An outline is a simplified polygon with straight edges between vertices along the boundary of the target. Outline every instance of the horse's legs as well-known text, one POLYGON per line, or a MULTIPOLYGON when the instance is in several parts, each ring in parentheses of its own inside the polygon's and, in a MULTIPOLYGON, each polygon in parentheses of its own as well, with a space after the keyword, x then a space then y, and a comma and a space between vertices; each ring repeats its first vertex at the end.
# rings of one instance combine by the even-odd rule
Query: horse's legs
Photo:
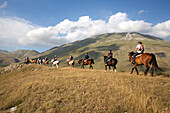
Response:
POLYGON ((144 75, 146 76, 149 69, 149 68, 148 64, 144 64, 146 67, 146 71, 145 69, 144 75))
POLYGON ((105 66, 105 71, 107 71, 107 66, 105 66))
POLYGON ((114 66, 115 73, 116 71, 116 66, 114 64, 113 68, 114 66))
POLYGON ((151 76, 153 76, 153 72, 154 68, 153 70, 153 64, 150 65, 151 69, 151 76))
POLYGON ((110 72, 111 70, 110 65, 109 67, 110 72))
POLYGON ((130 74, 132 74, 134 69, 136 68, 136 64, 135 66, 134 64, 130 74))
POLYGON ((132 74, 134 69, 133 67, 130 74, 132 74))
POLYGON ((137 67, 135 67, 135 69, 137 73, 138 76, 139 74, 139 73, 137 69, 137 67))
POLYGON ((89 69, 92 68, 93 70, 93 65, 92 67, 91 63, 89 69))

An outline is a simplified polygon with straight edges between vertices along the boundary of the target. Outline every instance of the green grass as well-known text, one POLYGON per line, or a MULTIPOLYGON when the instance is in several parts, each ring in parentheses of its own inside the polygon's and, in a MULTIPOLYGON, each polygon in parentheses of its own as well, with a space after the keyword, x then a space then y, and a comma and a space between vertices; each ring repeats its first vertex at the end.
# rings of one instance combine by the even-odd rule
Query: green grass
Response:
POLYGON ((170 78, 161 76, 154 77, 150 77, 149 73, 147 77, 142 74, 138 76, 134 74, 132 75, 126 72, 106 72, 106 73, 102 70, 93 70, 95 71, 85 69, 85 70, 73 68, 72 69, 68 68, 54 68, 37 65, 27 65, 18 70, 0 75, 0 112, 7 112, 12 107, 17 106, 17 112, 35 112, 39 113, 54 112, 129 112, 142 113, 140 112, 149 113, 162 112, 166 113, 170 112, 169 105, 170 107, 169 101, 170 93, 169 95, 170 82, 170 78))

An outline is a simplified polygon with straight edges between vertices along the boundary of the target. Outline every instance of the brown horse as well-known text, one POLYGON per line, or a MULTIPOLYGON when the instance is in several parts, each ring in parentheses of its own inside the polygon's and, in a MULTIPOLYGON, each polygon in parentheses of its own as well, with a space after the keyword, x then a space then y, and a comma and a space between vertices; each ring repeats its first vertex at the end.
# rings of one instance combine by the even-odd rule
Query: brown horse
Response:
MULTIPOLYGON (((118 61, 116 60, 118 59, 113 58, 111 59, 108 61, 107 60, 107 65, 105 65, 105 71, 107 71, 107 67, 108 65, 110 70, 112 69, 110 68, 112 65, 113 69, 113 71, 114 69, 116 73, 116 65, 118 61)), ((105 59, 108 57, 106 56, 104 56, 104 61, 105 63, 105 59)))
POLYGON ((93 64, 94 64, 94 60, 93 59, 89 59, 85 60, 81 59, 77 62, 80 64, 82 64, 82 68, 84 69, 84 65, 90 65, 89 68, 89 69, 92 68, 93 69, 92 63, 93 64))
POLYGON ((43 63, 43 64, 48 66, 48 63, 50 62, 46 61, 44 62, 43 63))
MULTIPOLYGON (((152 53, 151 54, 147 53, 142 53, 144 54, 140 54, 142 55, 138 57, 138 55, 135 59, 135 64, 132 63, 133 66, 132 70, 130 74, 132 74, 134 69, 136 70, 138 76, 139 73, 136 66, 143 65, 145 65, 146 69, 144 73, 145 77, 146 76, 149 69, 148 63, 149 65, 150 63, 151 70, 151 74, 153 77, 153 71, 154 67, 156 71, 158 70, 162 71, 163 70, 159 68, 157 63, 155 55, 152 53)), ((129 52, 129 56, 128 54, 129 58, 129 61, 133 62, 132 61, 132 59, 134 58, 132 58, 134 54, 134 52, 129 52)))
POLYGON ((30 63, 36 64, 36 60, 33 59, 29 61, 32 62, 30 63))

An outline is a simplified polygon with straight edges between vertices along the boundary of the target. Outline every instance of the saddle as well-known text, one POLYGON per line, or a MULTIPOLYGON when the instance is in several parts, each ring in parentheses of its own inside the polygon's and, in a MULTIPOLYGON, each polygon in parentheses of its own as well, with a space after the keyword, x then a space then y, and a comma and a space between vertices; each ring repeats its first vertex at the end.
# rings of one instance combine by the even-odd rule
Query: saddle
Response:
POLYGON ((111 58, 110 58, 106 61, 109 62, 113 59, 111 58))
POLYGON ((71 60, 67 63, 70 65, 75 61, 73 60, 71 60))
POLYGON ((136 57, 140 57, 143 53, 139 53, 136 57))
POLYGON ((84 63, 88 61, 88 59, 86 59, 85 58, 84 63))

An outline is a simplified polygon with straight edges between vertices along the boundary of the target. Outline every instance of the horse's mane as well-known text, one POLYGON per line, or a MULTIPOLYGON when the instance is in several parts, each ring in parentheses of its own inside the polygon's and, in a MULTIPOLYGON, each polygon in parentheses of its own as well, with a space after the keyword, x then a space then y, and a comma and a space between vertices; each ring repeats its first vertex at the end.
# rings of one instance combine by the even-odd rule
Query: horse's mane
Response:
POLYGON ((132 51, 133 52, 128 52, 132 55, 136 54, 132 51))

